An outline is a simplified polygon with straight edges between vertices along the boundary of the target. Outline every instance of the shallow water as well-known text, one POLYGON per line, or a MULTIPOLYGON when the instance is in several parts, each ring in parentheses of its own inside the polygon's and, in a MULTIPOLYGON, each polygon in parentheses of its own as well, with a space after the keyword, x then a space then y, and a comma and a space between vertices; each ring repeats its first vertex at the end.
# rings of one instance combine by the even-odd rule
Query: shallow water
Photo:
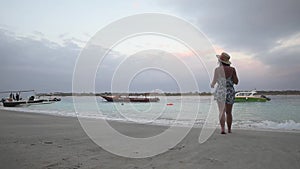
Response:
MULTIPOLYGON (((213 101, 211 96, 203 96, 199 97, 195 96, 174 96, 170 97, 160 97, 160 102, 154 103, 109 103, 98 97, 76 97, 73 99, 72 97, 62 97, 62 101, 51 104, 46 104, 32 105, 24 107, 10 108, 0 107, 3 109, 49 114, 67 116, 75 116, 93 118, 100 118, 104 119, 139 123, 148 124, 170 125, 189 126, 202 127, 209 113, 211 113, 216 121, 217 121, 218 112, 215 101, 213 101), (74 107, 74 101, 76 99, 76 112, 74 107), (174 105, 168 106, 167 104, 171 103, 174 105)), ((291 130, 300 130, 300 96, 270 96, 272 100, 268 102, 239 103, 235 103, 233 109, 234 123, 233 128, 260 129, 291 130)))

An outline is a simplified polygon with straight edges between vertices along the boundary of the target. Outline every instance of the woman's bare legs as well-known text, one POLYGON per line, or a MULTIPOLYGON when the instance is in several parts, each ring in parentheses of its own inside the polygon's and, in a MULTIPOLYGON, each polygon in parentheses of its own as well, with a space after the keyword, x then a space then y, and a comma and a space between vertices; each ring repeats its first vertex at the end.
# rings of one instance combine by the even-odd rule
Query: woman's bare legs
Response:
POLYGON ((226 134, 225 131, 225 103, 219 102, 218 103, 219 113, 219 117, 221 128, 221 134, 226 134))
POLYGON ((227 104, 225 105, 226 113, 226 120, 228 129, 228 133, 231 133, 232 119, 232 110, 233 104, 227 104))
POLYGON ((231 133, 232 119, 232 110, 233 104, 227 104, 220 102, 218 102, 219 113, 219 117, 221 128, 221 133, 224 134, 225 134, 225 118, 226 120, 226 121, 228 129, 228 133, 231 133), (226 117, 225 115, 226 113, 226 117))

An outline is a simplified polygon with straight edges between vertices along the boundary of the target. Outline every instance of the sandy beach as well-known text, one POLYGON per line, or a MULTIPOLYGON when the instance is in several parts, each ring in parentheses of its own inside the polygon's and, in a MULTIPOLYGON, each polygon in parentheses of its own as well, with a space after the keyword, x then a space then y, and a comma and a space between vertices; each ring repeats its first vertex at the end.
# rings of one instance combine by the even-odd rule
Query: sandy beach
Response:
MULTIPOLYGON (((81 127, 77 118, 69 117, 64 117, 0 110, 0 169, 27 168, 33 169, 38 168, 45 168, 49 169, 54 168, 74 168, 127 169, 199 169, 206 168, 215 169, 220 168, 241 169, 283 169, 293 169, 300 168, 300 132, 294 132, 255 131, 243 130, 233 130, 232 134, 221 135, 219 129, 203 144, 198 143, 200 128, 193 128, 186 138, 175 147, 164 153, 153 157, 138 159, 127 158, 118 156, 110 153, 104 150, 93 142, 85 133, 81 127)), ((139 137, 143 137, 163 131, 166 127, 158 126, 142 125, 113 122, 113 125, 118 127, 122 133, 139 137)))

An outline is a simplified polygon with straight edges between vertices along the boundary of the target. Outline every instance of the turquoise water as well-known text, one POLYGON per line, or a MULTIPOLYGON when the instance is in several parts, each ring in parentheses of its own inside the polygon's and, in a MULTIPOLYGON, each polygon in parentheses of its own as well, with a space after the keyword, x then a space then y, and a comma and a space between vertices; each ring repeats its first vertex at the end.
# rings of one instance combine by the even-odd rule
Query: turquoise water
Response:
POLYGON ((234 116, 236 121, 241 127, 260 128, 281 129, 296 130, 300 130, 300 96, 293 96, 289 95, 287 96, 271 96, 271 101, 263 103, 264 102, 250 103, 236 103, 234 106, 234 116))
MULTIPOLYGON (((91 118, 100 118, 104 119, 139 123, 148 124, 171 125, 180 125, 185 126, 193 125, 196 127, 202 127, 208 114, 211 113, 217 118, 218 110, 217 112, 216 104, 210 96, 204 96, 198 97, 192 96, 174 97, 160 97, 160 102, 156 103, 109 103, 98 97, 76 97, 77 104, 77 111, 75 111, 73 97, 62 97, 62 101, 57 103, 49 104, 31 105, 26 107, 10 108, 1 107, 1 109, 16 110, 26 112, 31 112, 57 115, 68 116, 77 116, 91 118), (174 105, 168 106, 166 103, 171 103, 174 105)), ((255 103, 235 103, 233 108, 234 124, 233 123, 234 128, 259 129, 292 130, 300 130, 300 96, 270 96, 272 101, 263 103, 259 102, 255 103)))

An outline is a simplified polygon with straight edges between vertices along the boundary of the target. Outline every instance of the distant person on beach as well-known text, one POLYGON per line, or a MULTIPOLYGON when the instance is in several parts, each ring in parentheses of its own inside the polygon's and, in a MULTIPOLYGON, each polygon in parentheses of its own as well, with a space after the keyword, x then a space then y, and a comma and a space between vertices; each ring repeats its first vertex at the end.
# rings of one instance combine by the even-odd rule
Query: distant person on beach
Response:
POLYGON ((16 93, 16 99, 18 102, 20 98, 20 94, 18 93, 16 93))
POLYGON ((214 94, 214 99, 217 101, 219 110, 219 117, 221 128, 221 134, 226 134, 225 129, 225 118, 226 120, 228 129, 228 133, 231 133, 232 119, 232 109, 234 102, 235 93, 234 84, 238 84, 238 79, 237 74, 235 68, 230 66, 231 62, 229 61, 230 59, 230 55, 224 52, 220 55, 217 55, 219 65, 214 71, 214 75, 213 80, 211 84, 211 86, 213 89, 216 83, 218 84, 214 94))

